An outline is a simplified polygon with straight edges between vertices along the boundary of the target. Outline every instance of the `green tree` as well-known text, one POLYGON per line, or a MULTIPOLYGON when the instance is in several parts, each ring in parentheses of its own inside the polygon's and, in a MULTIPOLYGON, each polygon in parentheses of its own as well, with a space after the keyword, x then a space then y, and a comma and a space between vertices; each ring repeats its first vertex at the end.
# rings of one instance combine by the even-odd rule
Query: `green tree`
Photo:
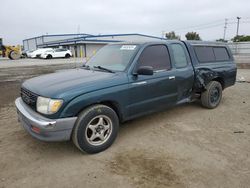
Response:
POLYGON ((188 32, 185 36, 187 40, 201 40, 201 39, 198 33, 194 32, 188 32))
POLYGON ((221 38, 216 40, 218 42, 228 42, 228 41, 221 38))
POLYGON ((250 36, 249 35, 247 36, 243 35, 239 35, 237 36, 236 36, 232 39, 234 43, 235 42, 241 42, 250 41, 250 36))
POLYGON ((172 40, 176 40, 174 39, 180 40, 180 36, 176 35, 174 31, 172 31, 170 32, 165 34, 165 36, 166 38, 172 40))

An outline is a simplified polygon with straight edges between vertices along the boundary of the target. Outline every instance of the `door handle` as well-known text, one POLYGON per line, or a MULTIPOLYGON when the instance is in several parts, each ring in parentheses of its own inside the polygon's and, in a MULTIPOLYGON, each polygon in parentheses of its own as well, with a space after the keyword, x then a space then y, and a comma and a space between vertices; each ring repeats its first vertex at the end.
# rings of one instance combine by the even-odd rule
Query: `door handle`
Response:
POLYGON ((147 84, 147 82, 145 81, 140 81, 142 82, 137 82, 131 84, 133 85, 140 85, 147 84))
POLYGON ((174 80, 175 78, 175 76, 169 76, 169 80, 174 80))

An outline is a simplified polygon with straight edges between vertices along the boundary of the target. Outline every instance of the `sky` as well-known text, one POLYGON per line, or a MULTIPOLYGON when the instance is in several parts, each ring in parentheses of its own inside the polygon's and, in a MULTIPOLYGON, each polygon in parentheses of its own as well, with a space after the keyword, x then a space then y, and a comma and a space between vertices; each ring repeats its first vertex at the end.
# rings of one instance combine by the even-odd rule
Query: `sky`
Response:
POLYGON ((185 40, 185 34, 190 31, 198 32, 202 40, 215 40, 223 37, 225 18, 229 19, 226 31, 226 39, 230 39, 236 35, 237 21, 236 16, 241 17, 239 31, 239 35, 250 35, 250 0, 193 0, 189 1, 185 0, 94 0, 1 0, 0 5, 0 38, 3 38, 3 43, 9 45, 22 44, 22 40, 28 38, 48 34, 83 33, 96 34, 138 33, 162 37, 162 33, 173 31, 178 35, 180 35, 182 40, 185 40))

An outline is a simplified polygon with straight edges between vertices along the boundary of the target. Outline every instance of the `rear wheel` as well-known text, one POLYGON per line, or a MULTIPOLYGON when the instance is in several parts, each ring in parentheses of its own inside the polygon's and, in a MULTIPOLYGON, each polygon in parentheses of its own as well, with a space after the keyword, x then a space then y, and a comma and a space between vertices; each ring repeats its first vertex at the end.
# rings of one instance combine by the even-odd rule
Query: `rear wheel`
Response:
POLYGON ((72 139, 75 145, 82 151, 89 153, 97 153, 102 151, 106 149, 111 146, 115 139, 117 135, 119 128, 119 121, 117 115, 115 111, 109 107, 104 105, 95 105, 88 108, 81 113, 78 118, 72 134, 72 139))
POLYGON ((65 57, 66 58, 70 58, 70 54, 66 54, 65 57))
POLYGON ((216 108, 219 104, 221 100, 222 96, 222 87, 220 83, 216 81, 212 81, 206 86, 207 90, 201 94, 201 102, 204 107, 211 109, 216 108))

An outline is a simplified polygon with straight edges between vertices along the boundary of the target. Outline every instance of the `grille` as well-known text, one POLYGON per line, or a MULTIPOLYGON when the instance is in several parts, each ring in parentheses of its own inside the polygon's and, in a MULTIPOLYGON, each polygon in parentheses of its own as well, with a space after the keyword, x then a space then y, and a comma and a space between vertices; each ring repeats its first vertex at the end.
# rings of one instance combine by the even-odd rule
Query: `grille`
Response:
POLYGON ((25 88, 21 88, 21 97, 22 99, 25 103, 33 108, 37 107, 36 106, 36 103, 38 95, 30 91, 25 88))

